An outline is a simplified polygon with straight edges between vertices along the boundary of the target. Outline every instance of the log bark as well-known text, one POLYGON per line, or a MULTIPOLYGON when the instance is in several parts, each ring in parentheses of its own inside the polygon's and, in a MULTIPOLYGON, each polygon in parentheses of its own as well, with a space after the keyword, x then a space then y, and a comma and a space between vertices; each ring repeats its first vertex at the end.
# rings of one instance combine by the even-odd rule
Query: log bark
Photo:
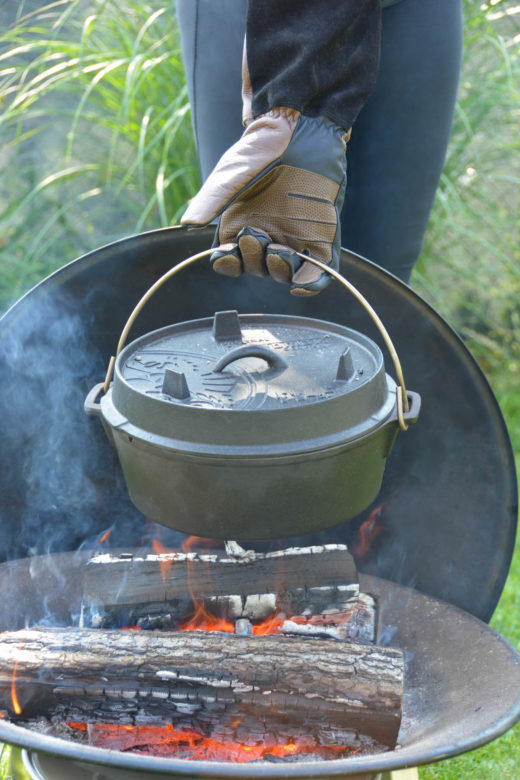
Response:
POLYGON ((173 621, 181 619, 194 610, 194 603, 203 605, 206 610, 228 619, 246 617, 253 620, 262 619, 276 611, 291 615, 300 614, 305 610, 316 614, 330 608, 343 609, 349 600, 359 595, 358 577, 354 561, 345 545, 326 545, 303 548, 294 548, 268 553, 244 551, 242 555, 189 553, 101 554, 92 558, 85 568, 83 588, 83 611, 85 624, 97 627, 118 627, 170 612, 173 621))
POLYGON ((389 747, 395 746, 401 718, 404 668, 402 651, 394 648, 279 636, 240 637, 228 634, 198 632, 176 633, 44 628, 38 628, 0 634, 0 707, 16 720, 12 697, 13 689, 22 712, 17 717, 26 720, 44 714, 70 721, 135 723, 168 722, 219 738, 256 741, 281 734, 290 736, 303 730, 322 744, 350 745, 359 736, 389 747))

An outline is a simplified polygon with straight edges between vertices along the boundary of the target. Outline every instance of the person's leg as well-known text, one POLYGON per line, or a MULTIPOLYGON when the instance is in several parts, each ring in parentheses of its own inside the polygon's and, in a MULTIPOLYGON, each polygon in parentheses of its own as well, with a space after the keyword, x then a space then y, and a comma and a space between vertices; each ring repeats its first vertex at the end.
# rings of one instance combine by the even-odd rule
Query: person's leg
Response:
POLYGON ((195 139, 202 178, 206 179, 220 157, 242 134, 241 73, 243 44, 245 33, 247 0, 177 0, 177 9, 195 139))
POLYGON ((342 217, 342 245, 366 257, 407 281, 420 252, 430 212, 441 173, 448 143, 456 97, 462 46, 462 16, 460 0, 404 0, 384 10, 381 61, 377 84, 355 123, 347 151, 348 182, 342 217))

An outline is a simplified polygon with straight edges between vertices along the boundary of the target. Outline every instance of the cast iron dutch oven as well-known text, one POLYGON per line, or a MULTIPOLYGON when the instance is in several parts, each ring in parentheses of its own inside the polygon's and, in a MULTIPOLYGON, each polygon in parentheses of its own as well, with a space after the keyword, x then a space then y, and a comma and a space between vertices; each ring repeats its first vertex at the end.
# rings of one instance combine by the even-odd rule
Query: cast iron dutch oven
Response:
POLYGON ((100 416, 111 443, 116 447, 131 500, 148 518, 185 533, 214 538, 266 539, 288 537, 328 528, 358 515, 374 500, 380 490, 385 464, 398 430, 417 420, 421 397, 405 388, 399 361, 385 327, 363 297, 342 276, 316 261, 305 257, 331 274, 363 303, 380 329, 394 361, 398 383, 385 373, 383 354, 369 337, 341 325, 309 318, 274 314, 239 314, 235 311, 218 311, 214 317, 182 322, 154 331, 123 347, 135 317, 160 285, 184 267, 210 253, 202 252, 173 267, 143 296, 126 325, 104 383, 94 386, 85 401, 86 412, 100 416))

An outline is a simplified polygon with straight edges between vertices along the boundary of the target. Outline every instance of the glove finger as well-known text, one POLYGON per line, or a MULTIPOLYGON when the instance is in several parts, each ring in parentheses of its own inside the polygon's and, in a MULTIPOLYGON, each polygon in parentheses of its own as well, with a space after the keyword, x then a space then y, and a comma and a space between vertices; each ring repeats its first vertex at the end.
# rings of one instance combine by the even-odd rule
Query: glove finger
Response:
POLYGON ((259 277, 263 277, 267 275, 267 270, 265 262, 265 251, 270 242, 269 236, 265 233, 246 226, 238 234, 238 245, 242 258, 243 268, 244 272, 259 277))
POLYGON ((331 277, 325 273, 321 273, 321 274, 316 281, 303 285, 293 284, 290 289, 290 294, 301 297, 306 297, 318 294, 329 285, 331 281, 331 277))
POLYGON ((291 294, 298 296, 307 296, 317 294, 327 287, 331 281, 332 277, 317 267, 310 263, 304 261, 292 279, 292 285, 290 290, 291 294))
POLYGON ((233 277, 239 277, 243 272, 243 266, 240 251, 238 245, 233 243, 227 243, 219 246, 210 256, 210 262, 214 271, 222 275, 233 277))
POLYGON ((276 244, 270 244, 266 250, 265 260, 267 268, 269 274, 275 281, 283 283, 290 283, 302 264, 301 260, 297 254, 287 246, 276 244))

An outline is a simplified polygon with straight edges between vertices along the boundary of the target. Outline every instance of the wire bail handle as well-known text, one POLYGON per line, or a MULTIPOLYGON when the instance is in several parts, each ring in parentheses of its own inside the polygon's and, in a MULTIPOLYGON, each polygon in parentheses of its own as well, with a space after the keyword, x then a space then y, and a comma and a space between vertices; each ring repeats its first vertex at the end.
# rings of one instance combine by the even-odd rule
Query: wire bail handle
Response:
MULTIPOLYGON (((404 414, 409 411, 409 403, 400 361, 387 329, 371 305, 353 284, 348 281, 338 272, 321 262, 309 256, 296 252, 303 260, 314 265, 334 278, 356 298, 365 309, 378 329, 388 349, 396 372, 398 383, 396 392, 398 421, 401 429, 406 431, 409 427, 404 418, 404 414)), ((147 302, 163 284, 180 271, 199 260, 212 254, 215 249, 211 248, 198 253, 187 258, 171 268, 151 286, 138 302, 129 317, 123 329, 118 342, 115 355, 111 357, 108 368, 103 388, 105 395, 109 388, 116 360, 125 345, 130 330, 138 316, 147 302)))

